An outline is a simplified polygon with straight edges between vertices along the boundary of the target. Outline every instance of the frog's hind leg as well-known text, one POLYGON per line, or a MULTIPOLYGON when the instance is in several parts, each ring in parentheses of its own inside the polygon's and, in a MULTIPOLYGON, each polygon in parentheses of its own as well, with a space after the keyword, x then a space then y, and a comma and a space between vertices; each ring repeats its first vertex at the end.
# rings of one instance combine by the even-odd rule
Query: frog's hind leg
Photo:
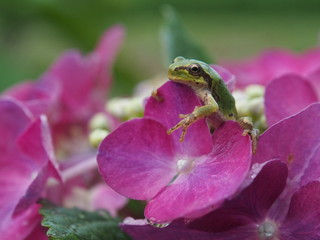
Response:
POLYGON ((243 136, 249 135, 251 139, 252 143, 252 150, 253 154, 255 154, 257 150, 257 146, 260 133, 259 130, 254 128, 253 125, 252 120, 248 117, 243 117, 238 120, 238 121, 240 125, 244 130, 243 132, 243 136))

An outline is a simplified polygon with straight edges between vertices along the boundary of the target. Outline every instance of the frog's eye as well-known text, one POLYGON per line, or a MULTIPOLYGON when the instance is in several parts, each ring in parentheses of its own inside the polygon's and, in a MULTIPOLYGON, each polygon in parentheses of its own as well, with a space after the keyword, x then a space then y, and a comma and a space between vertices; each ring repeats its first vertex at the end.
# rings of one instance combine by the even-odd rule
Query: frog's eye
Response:
POLYGON ((201 69, 199 65, 197 64, 191 64, 189 67, 190 74, 191 73, 196 74, 200 72, 201 69))

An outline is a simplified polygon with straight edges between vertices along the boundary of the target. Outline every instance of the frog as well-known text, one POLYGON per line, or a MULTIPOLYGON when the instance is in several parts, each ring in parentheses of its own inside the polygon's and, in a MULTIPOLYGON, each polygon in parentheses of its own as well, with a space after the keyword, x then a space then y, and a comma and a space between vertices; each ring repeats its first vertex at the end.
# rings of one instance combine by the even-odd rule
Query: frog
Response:
POLYGON ((166 131, 169 135, 181 127, 182 131, 180 138, 180 142, 183 142, 188 128, 194 123, 200 119, 206 118, 208 120, 214 114, 215 119, 219 119, 218 125, 211 122, 207 121, 209 128, 212 132, 224 122, 230 120, 237 121, 243 129, 243 136, 249 135, 252 142, 252 151, 255 155, 257 148, 257 144, 259 136, 259 130, 254 128, 252 121, 249 117, 238 117, 235 101, 234 97, 221 77, 209 64, 195 59, 187 59, 181 56, 174 58, 173 63, 169 66, 168 75, 168 79, 174 82, 186 85, 192 89, 203 105, 199 106, 195 106, 194 111, 188 114, 179 114, 179 118, 183 119, 166 131))

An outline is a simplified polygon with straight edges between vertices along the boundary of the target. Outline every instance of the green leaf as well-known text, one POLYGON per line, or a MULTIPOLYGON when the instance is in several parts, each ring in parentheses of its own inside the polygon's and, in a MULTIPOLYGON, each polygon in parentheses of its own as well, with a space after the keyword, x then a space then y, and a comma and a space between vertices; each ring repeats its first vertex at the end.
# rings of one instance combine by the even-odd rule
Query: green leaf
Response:
POLYGON ((163 9, 164 23, 161 33, 162 38, 167 60, 167 64, 171 64, 175 57, 180 56, 191 59, 195 59, 205 61, 203 62, 213 63, 213 61, 208 55, 202 47, 197 42, 192 39, 186 30, 178 13, 169 5, 165 5, 163 9))
POLYGON ((49 239, 56 240, 128 240, 130 239, 127 235, 123 233, 119 227, 119 219, 112 218, 108 213, 104 211, 90 212, 78 209, 77 208, 69 209, 64 208, 55 206, 45 203, 39 212, 43 215, 42 226, 49 228, 47 232, 49 239))

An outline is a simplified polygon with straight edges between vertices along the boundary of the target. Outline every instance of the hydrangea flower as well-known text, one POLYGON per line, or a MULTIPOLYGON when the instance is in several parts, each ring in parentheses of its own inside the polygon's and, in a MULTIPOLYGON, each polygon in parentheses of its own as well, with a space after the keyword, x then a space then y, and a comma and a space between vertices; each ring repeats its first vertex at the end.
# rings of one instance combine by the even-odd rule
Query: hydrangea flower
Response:
POLYGON ((278 49, 268 50, 263 53, 255 58, 240 62, 236 63, 227 63, 221 64, 232 72, 237 77, 236 87, 241 88, 251 84, 259 84, 265 86, 271 81, 275 78, 280 77, 285 74, 290 73, 298 74, 302 76, 306 76, 315 71, 320 66, 319 62, 320 54, 320 48, 315 48, 317 49, 312 49, 300 55, 294 54, 286 50, 278 49))
POLYGON ((320 156, 319 146, 320 138, 320 124, 318 120, 320 116, 320 104, 314 104, 300 113, 274 125, 263 134, 259 143, 257 155, 253 157, 253 168, 248 177, 253 178, 252 182, 235 197, 227 201, 219 208, 198 219, 192 220, 176 220, 168 227, 164 229, 158 229, 148 226, 144 221, 127 219, 122 226, 125 231, 136 240, 141 239, 180 239, 241 240, 245 239, 296 240, 318 239, 320 235, 320 209, 319 205, 320 197, 320 165, 318 160, 320 156))
MULTIPOLYGON (((6 91, 4 95, 12 97, 24 103, 34 115, 45 114, 47 115, 53 131, 54 142, 60 142, 60 147, 71 148, 71 152, 77 149, 83 149, 88 143, 86 142, 87 138, 82 136, 87 134, 87 126, 90 119, 96 112, 105 112, 105 102, 107 94, 111 84, 111 68, 116 55, 123 38, 124 32, 122 26, 114 26, 104 33, 96 48, 91 54, 84 56, 77 50, 70 50, 62 54, 43 76, 37 82, 24 82, 6 91), (71 140, 73 136, 77 136, 78 147, 74 147, 71 140), (64 138, 68 138, 68 142, 61 142, 64 138), (85 143, 80 146, 82 137, 85 143)), ((116 125, 115 121, 108 115, 111 121, 111 125, 116 125)))
POLYGON ((11 99, 0 99, 0 130, 1 134, 0 147, 1 151, 0 160, 0 216, 1 220, 0 225, 0 234, 3 239, 22 239, 27 236, 40 221, 40 217, 38 213, 39 206, 36 203, 43 192, 46 182, 49 177, 53 177, 60 181, 61 180, 54 161, 53 149, 48 124, 45 117, 34 118, 32 114, 22 105, 16 101, 11 99))
POLYGON ((221 204, 224 200, 235 193, 247 173, 250 164, 251 146, 248 136, 242 136, 243 129, 235 122, 227 122, 215 131, 212 137, 204 120, 199 120, 190 127, 183 143, 179 141, 180 134, 178 131, 169 136, 166 131, 179 121, 178 115, 192 112, 195 106, 200 106, 199 100, 191 89, 182 85, 168 82, 157 91, 157 98, 151 97, 147 102, 144 118, 131 120, 123 124, 104 139, 100 146, 97 158, 100 172, 108 185, 121 194, 130 198, 148 201, 145 210, 145 217, 154 223, 165 223, 180 217, 188 217, 202 215, 221 204))

